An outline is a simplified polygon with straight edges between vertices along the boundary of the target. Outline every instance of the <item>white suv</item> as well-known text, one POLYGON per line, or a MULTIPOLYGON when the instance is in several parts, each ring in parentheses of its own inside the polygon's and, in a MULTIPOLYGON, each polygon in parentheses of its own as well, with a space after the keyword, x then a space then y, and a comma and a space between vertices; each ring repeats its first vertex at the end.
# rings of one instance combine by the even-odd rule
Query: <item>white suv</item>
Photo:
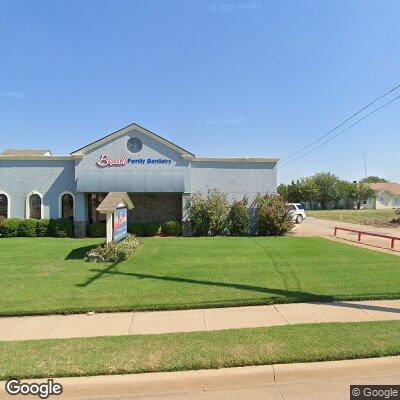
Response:
POLYGON ((289 203, 286 205, 293 219, 296 223, 302 223, 305 218, 306 220, 306 213, 304 207, 299 203, 289 203))

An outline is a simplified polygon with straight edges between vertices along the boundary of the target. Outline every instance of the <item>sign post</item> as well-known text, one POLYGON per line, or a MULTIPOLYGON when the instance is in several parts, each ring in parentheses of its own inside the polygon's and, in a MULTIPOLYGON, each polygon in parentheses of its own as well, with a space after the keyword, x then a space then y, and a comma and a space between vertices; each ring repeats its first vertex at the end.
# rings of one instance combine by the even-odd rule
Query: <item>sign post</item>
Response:
POLYGON ((123 192, 110 192, 103 200, 101 204, 97 208, 98 212, 106 215, 106 243, 108 244, 112 242, 118 242, 126 238, 127 234, 128 218, 128 210, 133 209, 133 204, 127 193, 123 192))

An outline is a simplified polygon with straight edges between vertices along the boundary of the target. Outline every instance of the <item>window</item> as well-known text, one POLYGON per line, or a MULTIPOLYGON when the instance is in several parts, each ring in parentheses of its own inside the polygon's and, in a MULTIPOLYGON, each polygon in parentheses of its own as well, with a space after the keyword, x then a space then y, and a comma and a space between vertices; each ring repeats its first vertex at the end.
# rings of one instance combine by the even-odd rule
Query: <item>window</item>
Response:
POLYGON ((89 222, 90 224, 94 222, 105 222, 106 220, 106 216, 105 214, 101 214, 97 212, 97 208, 107 195, 103 193, 98 194, 96 193, 90 193, 92 194, 88 194, 88 216, 89 222))
POLYGON ((400 197, 399 195, 396 199, 396 205, 399 206, 400 206, 400 197))
POLYGON ((61 217, 63 218, 67 218, 73 220, 74 218, 74 199, 71 193, 66 193, 62 195, 61 200, 61 217))
POLYGON ((384 197, 382 196, 379 197, 379 202, 383 203, 384 201, 384 197))
POLYGON ((131 153, 137 153, 141 151, 142 147, 142 143, 140 139, 136 138, 130 138, 127 143, 127 150, 131 153))
POLYGON ((29 198, 29 218, 37 219, 41 219, 42 217, 41 208, 42 210, 42 201, 41 197, 37 194, 31 194, 29 198))
POLYGON ((0 221, 5 218, 8 218, 9 202, 8 195, 7 195, 4 193, 0 193, 0 221))

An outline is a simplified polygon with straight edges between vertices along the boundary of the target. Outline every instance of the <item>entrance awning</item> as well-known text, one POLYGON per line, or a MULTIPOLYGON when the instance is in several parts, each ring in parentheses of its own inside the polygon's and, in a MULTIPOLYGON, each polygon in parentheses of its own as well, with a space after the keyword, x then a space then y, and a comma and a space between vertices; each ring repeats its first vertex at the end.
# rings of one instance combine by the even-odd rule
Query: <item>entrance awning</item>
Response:
POLYGON ((181 193, 185 192, 185 171, 125 171, 118 168, 103 170, 86 170, 80 171, 76 169, 77 192, 88 192, 92 193, 101 192, 136 192, 141 193, 145 192, 158 193, 158 192, 181 193))

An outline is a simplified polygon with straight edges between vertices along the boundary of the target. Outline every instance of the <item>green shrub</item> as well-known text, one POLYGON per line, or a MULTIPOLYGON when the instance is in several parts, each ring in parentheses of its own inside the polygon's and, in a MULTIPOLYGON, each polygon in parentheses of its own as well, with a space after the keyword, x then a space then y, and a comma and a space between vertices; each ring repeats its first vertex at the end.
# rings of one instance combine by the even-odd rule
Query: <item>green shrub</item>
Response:
POLYGON ((18 234, 19 225, 21 224, 22 220, 17 218, 10 218, 2 221, 0 225, 0 235, 3 237, 16 237, 18 234))
POLYGON ((97 238, 101 238, 106 237, 106 223, 104 222, 95 222, 89 225, 89 236, 92 237, 97 238))
POLYGON ((60 219, 51 220, 49 226, 50 231, 52 236, 61 238, 66 237, 73 237, 73 223, 70 219, 64 218, 58 218, 60 219))
POLYGON ((140 240, 131 235, 127 235, 125 239, 119 242, 115 243, 106 244, 98 246, 87 253, 86 257, 89 261, 106 262, 119 262, 127 259, 131 255, 135 252, 141 243, 140 240))
POLYGON ((249 231, 249 222, 248 201, 245 196, 242 201, 235 201, 232 205, 228 217, 228 221, 229 231, 230 235, 235 236, 246 236, 249 231))
POLYGON ((49 236, 51 235, 49 227, 50 225, 50 219, 39 219, 41 220, 37 220, 36 229, 36 236, 41 237, 49 236))
POLYGON ((0 224, 6 219, 7 219, 5 216, 1 215, 0 216, 0 224))
POLYGON ((209 232, 211 236, 222 235, 226 229, 227 219, 229 211, 229 205, 227 199, 227 194, 219 191, 217 189, 213 189, 208 191, 206 202, 207 202, 208 211, 210 216, 210 228, 209 232))
POLYGON ((159 236, 161 233, 161 224, 159 223, 148 223, 144 224, 144 232, 145 236, 159 236))
POLYGON ((182 234, 182 223, 179 221, 168 221, 164 223, 162 227, 162 233, 168 236, 181 236, 182 234))
POLYGON ((186 207, 187 215, 190 221, 191 226, 194 236, 204 236, 208 235, 210 228, 210 216, 207 207, 207 203, 205 198, 200 194, 193 194, 188 202, 187 201, 186 207))
POLYGON ((130 223, 132 224, 128 224, 128 229, 129 233, 133 234, 136 236, 144 236, 144 224, 142 223, 130 223))
POLYGON ((35 237, 36 235, 37 223, 38 219, 26 219, 20 222, 18 229, 18 236, 25 237, 35 237))
POLYGON ((229 210, 229 206, 226 193, 221 192, 216 189, 210 189, 206 197, 204 197, 200 194, 194 194, 188 202, 186 206, 187 215, 191 223, 192 231, 195 236, 204 236, 209 235, 214 236, 223 234, 226 229, 227 218, 229 210))
POLYGON ((258 235, 263 236, 282 236, 291 233, 294 225, 290 212, 287 208, 285 199, 278 195, 266 195, 264 196, 258 195, 254 203, 258 216, 258 235))

